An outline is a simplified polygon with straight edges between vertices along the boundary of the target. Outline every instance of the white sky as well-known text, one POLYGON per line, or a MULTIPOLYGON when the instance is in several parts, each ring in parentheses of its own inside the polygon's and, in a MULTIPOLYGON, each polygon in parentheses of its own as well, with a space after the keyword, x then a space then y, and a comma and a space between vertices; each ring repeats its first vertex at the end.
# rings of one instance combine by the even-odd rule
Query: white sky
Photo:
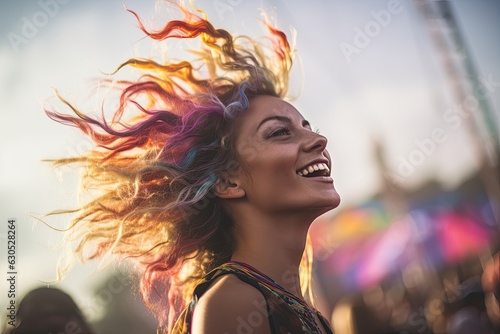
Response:
MULTIPOLYGON (((400 3, 401 12, 392 15, 388 23, 348 63, 339 46, 343 43, 352 44, 356 28, 363 29, 367 23, 374 21, 372 12, 387 9, 389 1, 296 1, 217 0, 194 2, 207 12, 215 26, 226 28, 232 32, 261 36, 264 32, 258 21, 260 8, 275 15, 280 28, 288 32, 291 25, 297 32, 297 48, 305 74, 300 97, 294 104, 329 140, 329 149, 333 157, 333 174, 345 207, 376 193, 379 186, 379 177, 373 162, 372 146, 375 137, 385 145, 387 158, 391 172, 396 173, 402 157, 407 160, 418 147, 416 143, 430 137, 435 128, 443 129, 447 141, 436 144, 434 150, 401 185, 412 188, 432 176, 451 188, 477 166, 470 137, 465 126, 452 127, 442 119, 444 112, 452 106, 449 87, 445 85, 443 73, 425 28, 412 2, 405 0, 400 3)), ((40 214, 75 204, 76 176, 70 172, 62 176, 40 160, 78 153, 89 147, 88 141, 72 129, 47 119, 40 106, 51 96, 51 88, 55 87, 83 105, 98 106, 99 100, 88 96, 92 80, 99 75, 99 70, 108 71, 133 55, 148 56, 157 52, 139 30, 133 16, 124 10, 123 4, 134 10, 148 22, 164 22, 157 18, 169 16, 155 13, 155 3, 151 1, 128 0, 92 1, 74 0, 50 7, 47 21, 43 22, 43 4, 54 4, 57 0, 25 1, 0 1, 0 204, 2 243, 0 251, 0 270, 6 272, 5 227, 8 218, 15 217, 18 223, 18 293, 22 295, 42 281, 52 279, 58 253, 49 248, 60 239, 60 235, 30 218, 29 213, 40 214), (15 46, 8 37, 27 35, 25 42, 15 46), (29 31, 26 22, 38 22, 37 31, 29 31)), ((500 46, 498 41, 500 2, 493 0, 458 0, 452 2, 481 78, 491 77, 494 82, 500 82, 500 46)), ((91 304, 88 295, 97 282, 88 278, 101 279, 103 274, 92 275, 89 267, 79 266, 61 286, 75 295, 80 304, 91 304)), ((500 85, 489 95, 497 114, 500 106, 500 85)), ((1 279, 0 306, 3 310, 7 302, 5 280, 1 279)), ((61 219, 50 222, 64 224, 61 219)))

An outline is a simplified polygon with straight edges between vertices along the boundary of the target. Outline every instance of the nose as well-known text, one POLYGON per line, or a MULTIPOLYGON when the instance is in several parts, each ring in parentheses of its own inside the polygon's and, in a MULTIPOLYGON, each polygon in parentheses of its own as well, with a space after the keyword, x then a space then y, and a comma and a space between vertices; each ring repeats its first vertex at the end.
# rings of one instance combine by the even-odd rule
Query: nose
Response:
POLYGON ((305 138, 303 146, 303 150, 307 152, 311 152, 315 151, 318 152, 322 152, 326 149, 327 143, 327 139, 326 137, 315 132, 308 131, 308 133, 305 138))

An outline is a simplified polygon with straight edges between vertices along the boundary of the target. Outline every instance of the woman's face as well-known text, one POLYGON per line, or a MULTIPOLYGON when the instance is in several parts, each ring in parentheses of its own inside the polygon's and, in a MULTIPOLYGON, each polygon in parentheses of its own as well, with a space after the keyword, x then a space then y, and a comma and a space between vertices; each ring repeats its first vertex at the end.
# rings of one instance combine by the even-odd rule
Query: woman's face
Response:
POLYGON ((265 212, 276 214, 287 212, 310 210, 314 214, 319 215, 338 206, 340 198, 334 187, 333 180, 330 176, 331 158, 326 150, 327 138, 313 131, 310 125, 293 106, 279 98, 268 96, 258 96, 251 99, 248 110, 239 114, 235 120, 236 139, 235 143, 238 160, 240 168, 237 176, 248 200, 265 212))

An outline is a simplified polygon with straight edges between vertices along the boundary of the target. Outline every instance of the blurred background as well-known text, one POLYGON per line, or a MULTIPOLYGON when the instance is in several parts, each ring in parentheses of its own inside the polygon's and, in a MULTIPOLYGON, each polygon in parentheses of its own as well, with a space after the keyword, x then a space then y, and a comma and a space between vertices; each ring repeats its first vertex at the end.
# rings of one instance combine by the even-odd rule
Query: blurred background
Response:
MULTIPOLYGON (((259 20, 264 10, 289 37, 296 35, 297 54, 291 92, 297 96, 293 103, 329 141, 328 147, 333 159, 333 176, 342 200, 341 206, 319 218, 310 230, 315 252, 315 282, 318 308, 332 323, 337 334, 360 333, 500 333, 499 286, 487 279, 500 265, 491 259, 500 249, 499 131, 500 115, 500 2, 496 0, 465 0, 443 1, 417 0, 302 1, 266 0, 199 0, 193 2, 207 13, 211 23, 235 33, 257 37, 266 34, 259 20)), ((128 0, 93 1, 74 0, 0 1, 0 215, 0 267, 6 274, 8 270, 6 243, 8 219, 17 220, 17 301, 37 286, 47 286, 55 277, 61 234, 32 217, 77 205, 78 174, 73 170, 54 170, 41 160, 80 154, 90 148, 90 142, 73 129, 48 120, 41 107, 51 103, 54 87, 83 110, 99 110, 102 97, 92 94, 95 81, 130 57, 179 57, 186 43, 154 43, 144 38, 128 8, 140 14, 148 28, 158 28, 172 16, 168 7, 162 1, 128 0)), ((133 277, 120 264, 101 270, 96 263, 77 265, 64 281, 55 285, 70 294, 99 333, 155 333, 156 323, 142 305, 133 277)), ((5 310, 8 305, 6 280, 1 278, 0 309, 5 310)), ((49 219, 52 226, 63 227, 67 216, 49 219)), ((6 325, 4 316, 0 328, 6 325)))

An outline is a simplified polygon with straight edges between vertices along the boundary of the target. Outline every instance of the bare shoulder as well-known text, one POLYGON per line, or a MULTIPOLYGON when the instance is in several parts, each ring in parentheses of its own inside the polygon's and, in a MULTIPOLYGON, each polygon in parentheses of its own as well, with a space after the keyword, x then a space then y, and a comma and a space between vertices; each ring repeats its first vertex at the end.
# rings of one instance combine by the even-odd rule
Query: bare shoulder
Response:
POLYGON ((200 299, 196 305, 193 317, 192 329, 194 334, 213 333, 231 334, 244 333, 253 333, 270 334, 266 302, 262 294, 255 288, 247 283, 243 282, 233 275, 225 275, 215 282, 200 299))

